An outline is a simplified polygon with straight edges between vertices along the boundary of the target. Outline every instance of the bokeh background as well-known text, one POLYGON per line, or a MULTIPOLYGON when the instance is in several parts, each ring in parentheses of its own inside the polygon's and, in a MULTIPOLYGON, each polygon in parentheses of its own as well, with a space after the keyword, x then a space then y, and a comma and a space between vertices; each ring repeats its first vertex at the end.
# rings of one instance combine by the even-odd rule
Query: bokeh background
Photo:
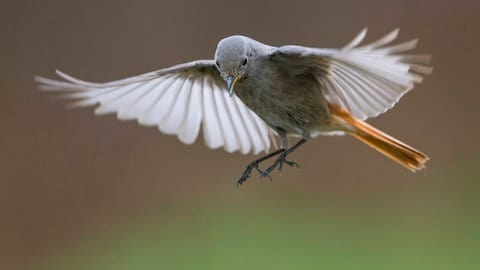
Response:
POLYGON ((480 197, 479 88, 480 6, 477 1, 246 1, 91 1, 1 1, 0 9, 0 269, 381 269, 480 269, 480 197), (322 47, 337 47, 345 44, 365 26, 369 26, 369 41, 397 27, 401 27, 400 42, 420 36, 419 53, 432 53, 434 73, 405 97, 394 109, 370 122, 385 131, 428 153, 431 159, 426 170, 413 174, 351 138, 323 137, 311 141, 292 157, 302 165, 300 170, 288 168, 271 183, 255 177, 239 189, 235 184, 244 167, 253 157, 208 150, 201 139, 192 146, 181 145, 175 137, 162 135, 156 129, 137 126, 135 122, 119 122, 112 116, 94 117, 91 109, 65 110, 63 102, 35 90, 34 74, 53 77, 56 67, 85 80, 108 81, 195 59, 212 57, 218 40, 232 34, 244 34, 272 45, 295 44, 322 47))

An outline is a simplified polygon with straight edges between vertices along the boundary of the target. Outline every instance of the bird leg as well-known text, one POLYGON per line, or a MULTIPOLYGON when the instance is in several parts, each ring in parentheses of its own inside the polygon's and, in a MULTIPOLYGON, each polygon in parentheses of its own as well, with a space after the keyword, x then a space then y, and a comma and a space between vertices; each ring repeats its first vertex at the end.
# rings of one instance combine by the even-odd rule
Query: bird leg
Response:
POLYGON ((305 143, 309 139, 303 138, 294 145, 281 153, 279 157, 275 160, 273 164, 269 167, 262 173, 262 177, 269 177, 270 179, 270 175, 273 170, 278 167, 279 171, 281 171, 283 167, 283 164, 286 164, 290 166, 295 166, 299 167, 299 166, 296 162, 287 160, 286 157, 293 152, 299 147, 305 143))
MULTIPOLYGON (((260 169, 258 165, 262 162, 271 158, 283 152, 287 149, 282 148, 268 154, 251 162, 246 168, 239 180, 237 181, 237 185, 239 186, 243 184, 251 175, 252 170, 255 169, 263 176, 264 172, 260 169)), ((271 179, 269 175, 266 175, 267 177, 271 179)))

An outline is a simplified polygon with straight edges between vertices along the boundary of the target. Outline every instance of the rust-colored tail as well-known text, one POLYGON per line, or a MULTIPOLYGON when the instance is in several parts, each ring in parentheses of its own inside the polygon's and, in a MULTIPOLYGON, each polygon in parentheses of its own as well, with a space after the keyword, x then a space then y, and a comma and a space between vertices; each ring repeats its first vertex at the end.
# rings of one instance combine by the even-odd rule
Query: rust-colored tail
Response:
POLYGON ((355 118, 348 112, 334 105, 329 105, 332 115, 338 124, 345 128, 348 133, 395 161, 412 171, 416 171, 425 168, 425 164, 429 159, 425 154, 388 135, 373 127, 365 122, 355 118))

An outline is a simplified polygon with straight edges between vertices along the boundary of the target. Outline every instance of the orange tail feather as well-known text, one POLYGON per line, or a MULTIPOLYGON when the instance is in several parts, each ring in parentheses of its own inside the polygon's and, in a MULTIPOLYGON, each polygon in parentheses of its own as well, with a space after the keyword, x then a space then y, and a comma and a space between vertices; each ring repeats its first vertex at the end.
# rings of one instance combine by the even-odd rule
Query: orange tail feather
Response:
POLYGON ((347 132, 366 144, 393 160, 412 171, 416 171, 425 168, 425 164, 429 159, 426 155, 410 146, 392 137, 373 127, 365 122, 355 118, 346 111, 334 105, 329 105, 332 115, 338 124, 345 128, 347 132))

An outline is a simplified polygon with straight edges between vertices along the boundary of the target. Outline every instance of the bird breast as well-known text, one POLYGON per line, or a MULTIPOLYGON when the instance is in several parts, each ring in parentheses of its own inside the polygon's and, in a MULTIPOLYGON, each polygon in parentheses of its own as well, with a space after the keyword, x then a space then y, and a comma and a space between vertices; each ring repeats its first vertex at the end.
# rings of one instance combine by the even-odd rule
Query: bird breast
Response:
POLYGON ((329 114, 325 99, 321 93, 318 82, 313 74, 308 72, 298 73, 298 70, 287 71, 288 69, 276 67, 276 65, 265 63, 253 73, 248 73, 248 75, 237 83, 235 87, 235 93, 243 102, 270 126, 275 129, 281 129, 292 135, 303 135, 310 132, 312 128, 328 124, 329 114))

